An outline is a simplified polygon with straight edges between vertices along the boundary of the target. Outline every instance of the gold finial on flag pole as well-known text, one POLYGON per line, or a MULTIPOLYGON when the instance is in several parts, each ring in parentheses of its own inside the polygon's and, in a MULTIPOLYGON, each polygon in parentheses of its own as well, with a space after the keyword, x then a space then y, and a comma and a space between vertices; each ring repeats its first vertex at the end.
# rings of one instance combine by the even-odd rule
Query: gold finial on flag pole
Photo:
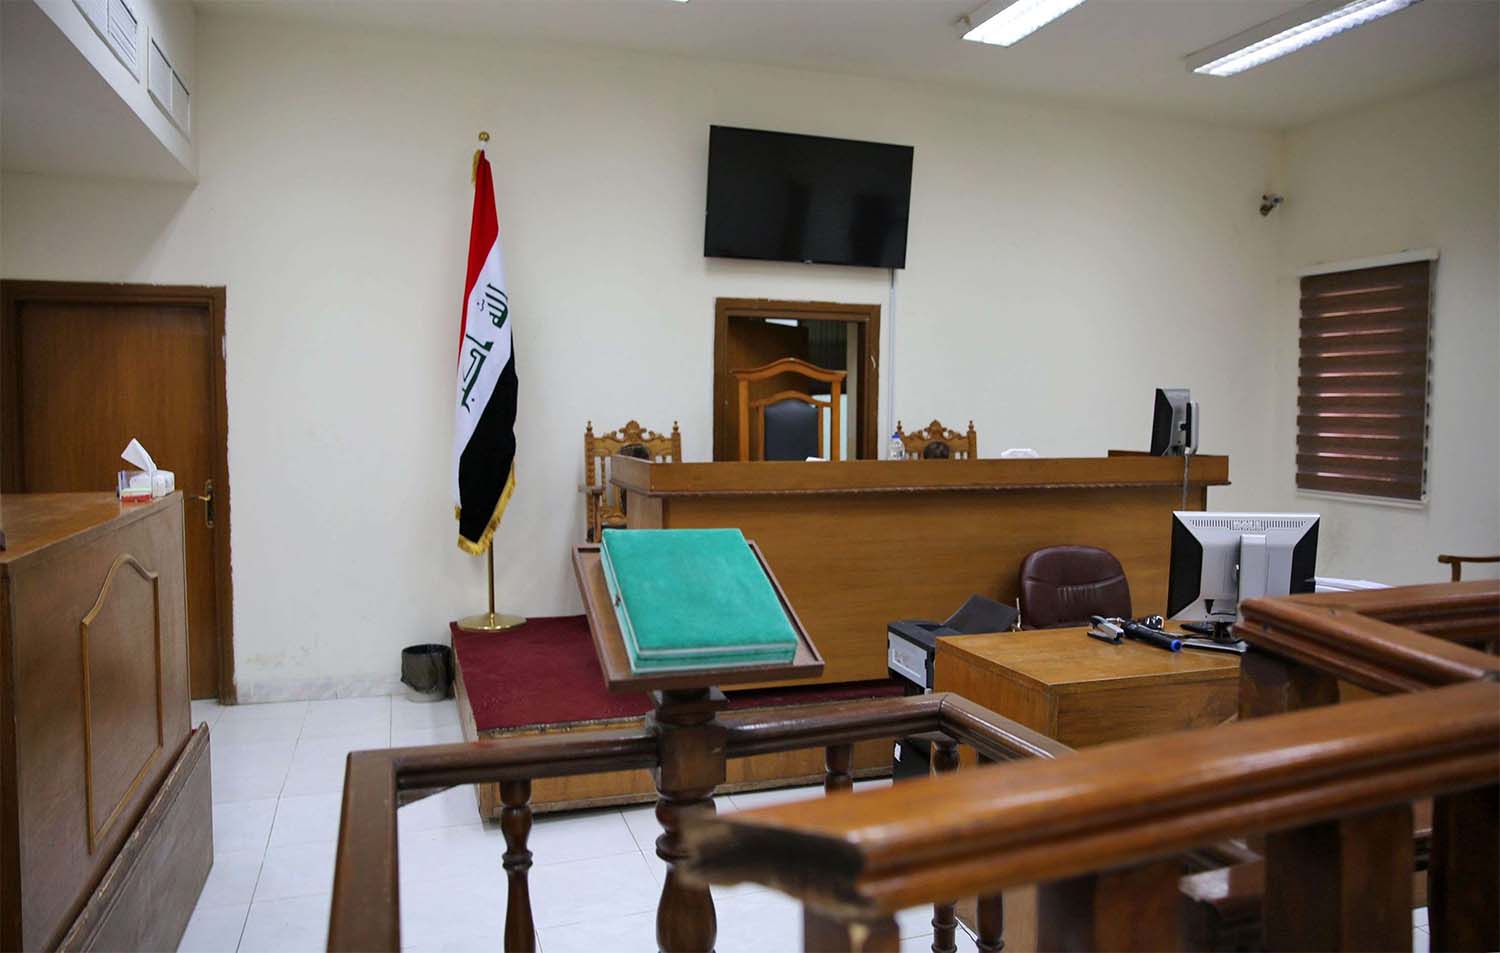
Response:
POLYGON ((485 145, 490 139, 490 135, 488 131, 481 130, 478 134, 478 139, 481 144, 479 148, 475 150, 473 157, 471 171, 471 183, 477 181, 477 168, 480 157, 483 152, 485 145))

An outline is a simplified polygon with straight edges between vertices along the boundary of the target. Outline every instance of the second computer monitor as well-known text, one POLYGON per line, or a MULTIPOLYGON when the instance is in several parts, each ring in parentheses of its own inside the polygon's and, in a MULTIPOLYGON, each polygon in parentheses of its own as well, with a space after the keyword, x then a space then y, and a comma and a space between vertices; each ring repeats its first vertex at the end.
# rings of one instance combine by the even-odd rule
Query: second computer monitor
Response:
POLYGON ((1170 619, 1232 624, 1237 619, 1239 603, 1251 598, 1313 592, 1319 519, 1318 514, 1199 512, 1185 511, 1173 513, 1168 608, 1170 619))
POLYGON ((1155 456, 1179 456, 1196 451, 1198 442, 1198 405, 1190 399, 1190 390, 1183 388, 1158 388, 1155 392, 1155 398, 1150 453, 1155 456))

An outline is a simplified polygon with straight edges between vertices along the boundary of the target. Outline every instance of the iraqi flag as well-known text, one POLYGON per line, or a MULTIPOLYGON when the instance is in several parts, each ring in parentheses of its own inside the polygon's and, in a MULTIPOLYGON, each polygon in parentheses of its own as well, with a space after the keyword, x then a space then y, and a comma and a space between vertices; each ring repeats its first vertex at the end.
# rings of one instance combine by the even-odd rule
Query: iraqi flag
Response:
POLYGON ((470 554, 482 554, 490 546, 492 537, 514 490, 515 424, 518 388, 491 169, 483 150, 476 154, 474 200, 463 313, 461 318, 458 353, 453 454, 453 487, 459 547, 470 554))

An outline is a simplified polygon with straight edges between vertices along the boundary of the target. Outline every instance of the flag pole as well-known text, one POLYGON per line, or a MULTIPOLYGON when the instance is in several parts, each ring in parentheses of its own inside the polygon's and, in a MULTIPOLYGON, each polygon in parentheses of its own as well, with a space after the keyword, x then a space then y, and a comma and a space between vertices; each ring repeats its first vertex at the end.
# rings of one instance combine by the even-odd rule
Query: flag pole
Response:
MULTIPOLYGON (((470 631, 495 632, 508 630, 525 624, 527 620, 524 616, 496 612, 495 598, 494 546, 492 539, 486 550, 488 591, 488 612, 464 617, 458 620, 458 624, 461 629, 470 631)), ((474 154, 471 181, 476 177, 479 159, 490 137, 488 131, 479 131, 478 138, 480 145, 474 154)))
POLYGON ((460 629, 471 631, 493 632, 509 630, 524 624, 527 620, 524 616, 495 612, 494 555, 493 540, 486 551, 488 584, 488 611, 459 619, 458 624, 460 629))

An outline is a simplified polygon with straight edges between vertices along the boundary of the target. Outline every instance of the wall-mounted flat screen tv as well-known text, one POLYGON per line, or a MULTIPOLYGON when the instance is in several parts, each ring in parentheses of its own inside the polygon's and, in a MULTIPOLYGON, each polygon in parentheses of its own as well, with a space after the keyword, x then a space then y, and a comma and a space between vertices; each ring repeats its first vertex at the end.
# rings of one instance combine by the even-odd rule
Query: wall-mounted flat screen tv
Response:
POLYGON ((914 147, 711 125, 704 251, 705 256, 902 268, 905 264, 914 147))

